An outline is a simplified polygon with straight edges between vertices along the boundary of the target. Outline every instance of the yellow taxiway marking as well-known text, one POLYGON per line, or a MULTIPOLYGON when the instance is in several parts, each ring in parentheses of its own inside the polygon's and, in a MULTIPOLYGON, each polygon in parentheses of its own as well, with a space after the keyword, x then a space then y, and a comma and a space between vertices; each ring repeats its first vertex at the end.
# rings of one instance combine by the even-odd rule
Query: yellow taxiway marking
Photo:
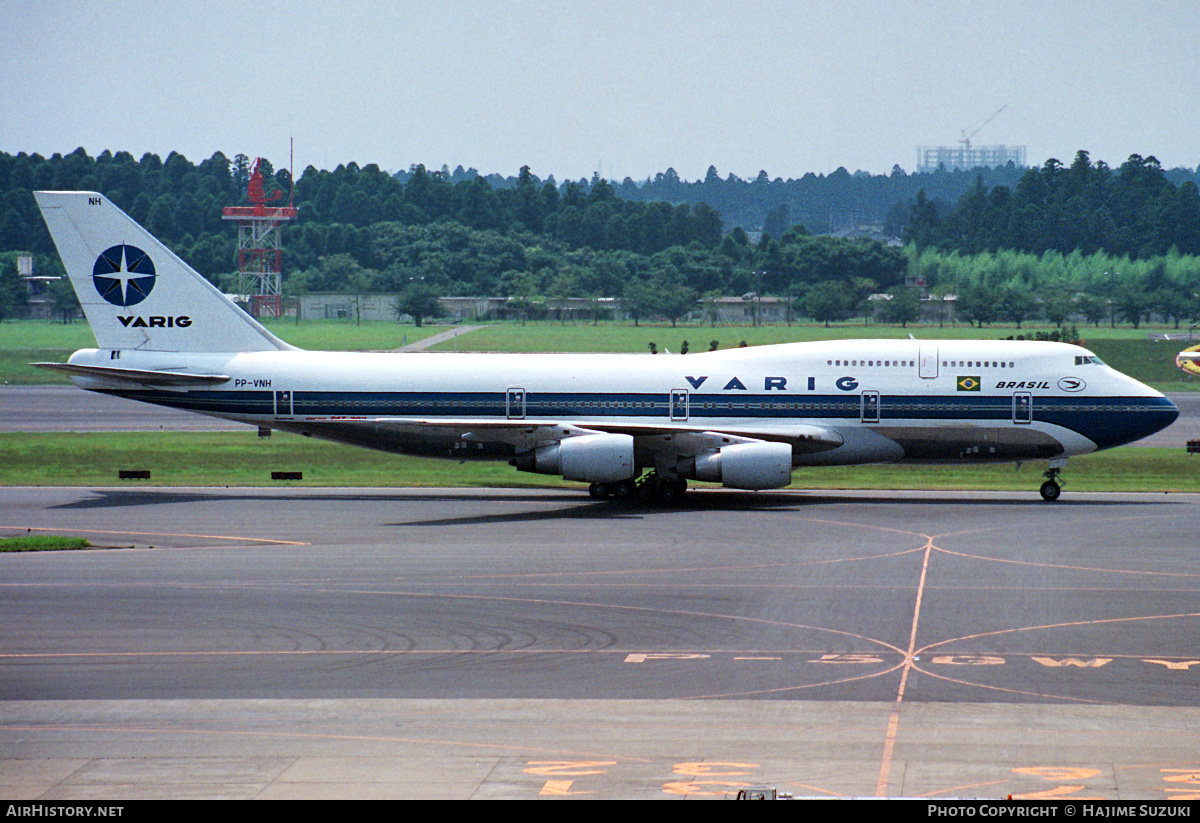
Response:
POLYGON ((926 543, 923 548, 924 554, 918 583, 910 629, 910 637, 903 664, 901 678, 897 693, 888 721, 884 742, 884 746, 876 789, 876 797, 886 797, 890 773, 898 731, 900 713, 909 674, 914 667, 913 659, 915 654, 917 633, 921 609, 931 555, 934 548, 932 536, 926 536, 926 543))

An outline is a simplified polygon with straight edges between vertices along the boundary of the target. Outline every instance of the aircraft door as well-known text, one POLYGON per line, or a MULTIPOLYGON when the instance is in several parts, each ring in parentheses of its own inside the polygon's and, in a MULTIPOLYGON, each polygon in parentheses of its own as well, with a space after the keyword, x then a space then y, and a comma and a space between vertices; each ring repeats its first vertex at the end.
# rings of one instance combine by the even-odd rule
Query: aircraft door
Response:
POLYGON ((863 391, 861 397, 860 418, 863 423, 878 423, 880 419, 880 397, 878 391, 863 391))
POLYGON ((671 421, 686 421, 689 416, 689 394, 687 390, 679 389, 675 389, 670 392, 669 403, 669 412, 671 421))
POLYGON ((1032 398, 1030 392, 1014 392, 1012 400, 1012 419, 1015 424, 1028 424, 1032 422, 1032 398))
POLYGON ((274 414, 277 419, 291 419, 293 416, 293 401, 292 392, 288 391, 274 391, 274 414))
POLYGON ((526 414, 526 394, 523 388, 512 387, 508 389, 506 395, 506 415, 508 419, 524 419, 526 414))
POLYGON ((919 376, 924 379, 931 379, 938 377, 938 346, 929 344, 922 344, 919 348, 919 376))

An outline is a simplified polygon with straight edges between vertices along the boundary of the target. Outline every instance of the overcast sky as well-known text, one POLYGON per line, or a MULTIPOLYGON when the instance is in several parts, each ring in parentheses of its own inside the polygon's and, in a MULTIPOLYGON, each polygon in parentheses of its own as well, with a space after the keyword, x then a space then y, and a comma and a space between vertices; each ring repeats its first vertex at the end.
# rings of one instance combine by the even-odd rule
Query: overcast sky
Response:
POLYGON ((1004 105, 1008 107, 974 136, 973 145, 1026 145, 1031 165, 1054 156, 1068 163, 1079 148, 1116 167, 1132 153, 1156 156, 1165 167, 1200 166, 1200 3, 1195 0, 892 0, 886 2, 843 0, 631 0, 553 2, 484 0, 231 2, 0 0, 0 149, 9 153, 125 150, 134 154, 180 152, 196 163, 217 151, 267 157, 278 167, 287 165, 288 137, 295 137, 296 168, 376 163, 391 172, 418 163, 470 167, 511 176, 526 164, 540 177, 578 178, 599 170, 605 177, 642 179, 673 166, 684 179, 699 179, 712 164, 722 175, 792 177, 844 168, 875 173, 915 169, 917 145, 954 145, 1004 105))

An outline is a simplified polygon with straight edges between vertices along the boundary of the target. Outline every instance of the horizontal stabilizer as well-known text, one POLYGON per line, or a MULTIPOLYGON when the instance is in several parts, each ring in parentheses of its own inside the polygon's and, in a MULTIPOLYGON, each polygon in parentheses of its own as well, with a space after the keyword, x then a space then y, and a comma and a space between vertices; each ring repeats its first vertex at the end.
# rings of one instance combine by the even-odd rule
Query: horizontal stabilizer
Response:
POLYGON ((230 380, 230 376, 215 374, 197 374, 138 369, 43 362, 29 364, 30 365, 75 376, 81 376, 125 381, 144 385, 169 386, 209 385, 223 383, 230 380))

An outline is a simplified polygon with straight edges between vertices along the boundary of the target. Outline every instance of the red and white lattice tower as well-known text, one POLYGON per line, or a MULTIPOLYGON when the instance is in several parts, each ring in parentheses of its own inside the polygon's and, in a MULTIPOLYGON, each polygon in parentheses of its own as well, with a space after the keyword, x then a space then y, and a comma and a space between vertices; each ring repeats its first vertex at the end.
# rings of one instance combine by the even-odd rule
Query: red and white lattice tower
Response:
POLYGON ((251 314, 256 317, 278 317, 282 315, 281 276, 282 251, 281 230, 283 223, 295 219, 298 210, 289 203, 285 206, 268 205, 269 201, 282 199, 283 195, 279 190, 268 194, 264 191, 263 177, 256 157, 248 187, 248 199, 252 205, 248 206, 224 207, 223 219, 237 222, 239 228, 237 261, 239 278, 238 293, 249 296, 251 314))

